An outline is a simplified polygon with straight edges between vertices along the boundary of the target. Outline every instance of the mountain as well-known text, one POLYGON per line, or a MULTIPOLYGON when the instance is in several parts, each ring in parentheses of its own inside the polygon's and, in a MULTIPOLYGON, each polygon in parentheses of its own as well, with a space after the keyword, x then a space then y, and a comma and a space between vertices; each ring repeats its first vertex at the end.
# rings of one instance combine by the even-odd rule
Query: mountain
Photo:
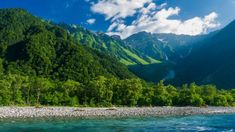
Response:
POLYGON ((118 62, 117 60, 110 56, 90 48, 85 47, 74 41, 72 37, 67 33, 67 31, 60 27, 52 24, 50 24, 41 19, 31 15, 27 11, 20 9, 0 9, 0 56, 6 73, 20 74, 24 75, 48 77, 53 79, 66 80, 71 79, 80 82, 86 82, 98 76, 102 75, 108 77, 114 76, 121 79, 130 78, 136 78, 131 72, 129 72, 126 66, 118 62))
POLYGON ((232 58, 235 58, 235 36, 234 38, 235 31, 235 21, 231 23, 223 29, 213 34, 213 36, 200 44, 201 46, 193 50, 191 54, 187 57, 180 63, 177 66, 178 71, 177 72, 178 79, 174 82, 178 82, 184 83, 192 81, 196 82, 200 84, 211 83, 216 85, 220 87, 221 88, 228 88, 235 87, 235 76, 234 78, 235 72, 235 63, 232 58))
POLYGON ((235 56, 235 39, 232 34, 235 34, 235 22, 233 22, 223 29, 208 35, 198 36, 193 36, 166 34, 152 34, 144 32, 138 33, 131 36, 125 40, 121 40, 118 36, 111 36, 101 33, 95 33, 78 26, 64 25, 62 27, 45 21, 37 17, 33 16, 26 11, 21 9, 0 9, 0 59, 3 65, 4 71, 7 73, 47 77, 52 79, 67 80, 69 79, 81 82, 85 82, 101 75, 108 77, 112 76, 120 79, 131 78, 138 76, 148 81, 156 82, 162 79, 170 80, 176 84, 195 82, 201 84, 205 84, 209 83, 217 85, 222 88, 235 87, 234 82, 235 64, 232 60, 235 56), (130 71, 123 63, 129 66, 130 71))
POLYGON ((97 50, 115 57, 122 63, 126 65, 135 65, 140 64, 144 65, 156 63, 160 63, 160 61, 146 55, 124 44, 124 42, 118 37, 120 36, 109 36, 105 34, 100 32, 96 33, 88 30, 82 27, 76 25, 72 25, 60 24, 60 26, 64 27, 74 38, 76 41, 77 42, 82 44, 86 46, 97 50))
POLYGON ((146 55, 158 60, 161 60, 162 63, 146 65, 137 65, 129 66, 129 69, 138 76, 148 81, 155 82, 157 82, 163 79, 168 80, 174 78, 176 73, 175 65, 182 60, 191 53, 192 49, 196 48, 200 46, 200 42, 208 38, 208 35, 194 36, 183 35, 167 34, 155 34, 144 32, 139 32, 141 33, 134 34, 126 39, 124 40, 125 44, 138 51, 141 52, 146 55))
MULTIPOLYGON (((98 39, 106 43, 94 43, 95 41, 86 40, 91 37, 83 37, 83 44, 66 29, 62 27, 34 16, 30 14, 26 11, 21 9, 0 9, 0 104, 3 106, 45 106, 87 106, 92 107, 131 106, 202 106, 206 105, 225 106, 230 106, 234 105, 232 92, 228 91, 217 91, 215 87, 210 85, 204 86, 199 86, 195 84, 188 85, 178 89, 171 85, 164 86, 163 80, 156 85, 150 84, 138 78, 128 70, 127 66, 121 63, 115 58, 111 55, 111 51, 117 54, 114 49, 105 51, 106 47, 126 47, 121 45, 123 43, 117 36, 110 37, 106 35, 98 33, 98 39), (104 46, 103 53, 101 47, 104 46)), ((167 68, 170 64, 164 63, 145 65, 139 65, 137 66, 155 67, 155 65, 160 67, 151 72, 162 75, 160 72, 167 68)), ((164 78, 171 79, 174 75, 174 71, 169 71, 164 78)), ((140 72, 146 69, 136 67, 140 72)), ((82 33, 82 36, 90 36, 88 34, 82 33)))
POLYGON ((206 36, 191 36, 185 35, 165 34, 154 34, 145 32, 141 32, 131 36, 126 39, 125 38, 126 45, 127 45, 151 57, 162 61, 166 61, 175 62, 183 58, 188 55, 191 51, 194 45, 195 44, 199 41, 203 40, 206 36))
POLYGON ((168 62, 164 62, 162 63, 155 64, 143 65, 137 65, 129 66, 130 71, 131 71, 136 75, 141 78, 149 82, 153 82, 156 83, 160 81, 161 80, 166 79, 164 80, 174 79, 175 75, 175 72, 173 68, 174 68, 174 64, 168 62))

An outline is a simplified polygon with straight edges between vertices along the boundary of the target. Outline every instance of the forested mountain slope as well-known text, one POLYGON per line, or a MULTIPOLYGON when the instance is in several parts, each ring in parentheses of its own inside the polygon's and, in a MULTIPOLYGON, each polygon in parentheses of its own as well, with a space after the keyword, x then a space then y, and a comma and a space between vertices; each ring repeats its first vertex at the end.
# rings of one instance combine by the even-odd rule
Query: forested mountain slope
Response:
POLYGON ((210 83, 215 84, 221 88, 228 88, 235 87, 235 77, 234 79, 235 71, 235 64, 234 60, 235 56, 235 36, 234 38, 235 32, 235 21, 231 23, 223 29, 215 33, 214 36, 205 41, 201 43, 201 46, 192 51, 192 53, 179 64, 177 68, 178 70, 177 75, 178 73, 178 79, 176 82, 180 82, 178 80, 179 80, 183 81, 181 83, 191 82, 193 81, 201 84, 210 83))
POLYGON ((92 49, 86 48, 79 44, 74 42, 72 37, 63 28, 49 24, 41 19, 33 16, 25 11, 21 9, 0 9, 0 56, 3 61, 3 65, 6 72, 15 73, 19 73, 27 75, 43 76, 61 80, 65 80, 70 79, 75 80, 80 82, 84 82, 89 80, 100 75, 109 76, 114 76, 122 79, 134 77, 134 75, 129 72, 127 68, 116 60, 109 56, 99 52, 92 49))
POLYGON ((182 59, 190 53, 192 49, 196 44, 198 42, 204 39, 207 36, 191 36, 185 35, 165 34, 154 34, 145 32, 142 32, 134 34, 133 35, 124 40, 128 46, 132 47, 132 48, 141 52, 155 59, 157 59, 163 61, 168 61, 176 63, 180 59, 182 59))
POLYGON ((161 60, 162 64, 140 65, 134 65, 129 67, 130 70, 138 76, 148 81, 155 82, 157 82, 163 79, 167 80, 175 78, 175 65, 182 60, 191 53, 192 49, 196 48, 201 45, 200 44, 199 42, 205 40, 208 36, 209 35, 195 36, 182 35, 168 34, 154 34, 145 32, 141 32, 133 35, 124 40, 126 45, 127 45, 138 51, 155 59, 161 60))
POLYGON ((73 36, 76 41, 77 42, 82 44, 86 46, 97 50, 115 57, 122 63, 126 65, 135 65, 140 64, 144 65, 149 64, 159 63, 161 62, 148 56, 143 54, 143 53, 136 50, 124 44, 124 41, 121 40, 117 38, 109 36, 105 34, 100 32, 96 33, 90 31, 82 27, 76 25, 72 25, 60 24, 60 26, 61 26, 68 30, 69 33, 73 36))

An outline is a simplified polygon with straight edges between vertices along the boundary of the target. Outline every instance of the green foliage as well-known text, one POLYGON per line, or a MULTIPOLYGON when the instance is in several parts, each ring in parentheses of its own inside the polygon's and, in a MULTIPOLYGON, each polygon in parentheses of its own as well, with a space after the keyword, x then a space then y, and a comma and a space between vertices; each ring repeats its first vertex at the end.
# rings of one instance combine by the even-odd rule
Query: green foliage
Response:
POLYGON ((9 83, 5 80, 0 80, 0 105, 10 105, 11 103, 11 96, 10 83, 9 83))
POLYGON ((121 79, 132 78, 136 77, 132 73, 128 71, 127 67, 122 64, 118 62, 113 58, 109 56, 89 48, 83 46, 78 43, 68 34, 66 30, 58 26, 44 22, 40 19, 31 15, 25 11, 20 9, 0 9, 0 53, 1 57, 0 62, 0 73, 4 71, 4 69, 6 73, 19 74, 29 76, 41 76, 47 78, 60 80, 65 81, 69 79, 77 81, 82 83, 86 83, 96 77, 102 75, 108 77, 113 76, 121 79), (2 69, 2 63, 5 66, 2 69))
POLYGON ((169 94, 167 90, 166 91, 166 86, 164 86, 163 81, 160 81, 154 89, 154 96, 155 94, 153 101, 154 99, 154 104, 158 106, 168 106, 172 105, 172 99, 171 99, 169 94))
POLYGON ((107 79, 107 78, 103 77, 105 76, 101 76, 97 78, 96 79, 91 81, 89 87, 88 85, 89 89, 90 95, 91 96, 93 101, 92 102, 94 103, 102 106, 103 105, 111 105, 113 93, 112 91, 112 87, 108 86, 111 85, 107 83, 109 83, 107 79))
POLYGON ((4 71, 3 62, 3 61, 0 57, 0 75, 2 75, 4 71))
POLYGON ((157 60, 145 55, 140 52, 136 50, 131 48, 124 43, 120 38, 111 37, 103 33, 94 33, 82 27, 76 25, 72 25, 60 24, 59 26, 63 27, 68 30, 68 31, 73 37, 75 42, 80 43, 88 47, 92 48, 110 55, 115 57, 117 60, 126 65, 146 64, 149 64, 157 63, 161 62, 157 60))
MULTIPOLYGON (((224 90, 217 90, 215 86, 207 85, 203 86, 199 86, 194 83, 177 88, 171 85, 164 85, 164 80, 155 85, 147 83, 137 78, 132 73, 128 71, 127 67, 108 55, 97 50, 89 48, 97 45, 93 43, 95 38, 90 37, 80 33, 76 34, 83 42, 94 46, 81 46, 79 41, 70 36, 63 28, 44 22, 40 19, 31 15, 25 11, 20 9, 0 9, 0 106, 19 105, 34 105, 38 106, 43 105, 68 106, 113 106, 111 105, 123 106, 189 106, 187 105, 196 106, 213 105, 218 106, 231 106, 235 104, 235 90, 228 91, 224 90)), ((114 40, 104 35, 100 34, 102 41, 107 41, 107 43, 100 45, 105 49, 110 49, 107 51, 116 51, 117 54, 120 50, 115 47, 117 40, 114 40)), ((139 61, 138 56, 127 51, 128 56, 135 60, 145 63, 145 59, 139 61)), ((120 58, 125 58, 125 55, 120 58)))
POLYGON ((213 86, 208 85, 204 86, 199 86, 194 83, 177 88, 171 85, 164 85, 163 80, 156 85, 148 84, 138 79, 130 79, 120 80, 114 77, 108 78, 103 76, 99 76, 95 78, 90 81, 85 85, 79 82, 72 80, 60 81, 52 80, 47 78, 41 77, 37 77, 23 76, 15 74, 7 74, 0 77, 0 106, 17 105, 45 105, 68 106, 92 106, 90 107, 99 106, 108 107, 113 105, 120 106, 203 106, 207 105, 216 106, 232 106, 235 104, 234 95, 234 90, 229 91, 223 90, 218 90, 213 86), (209 88, 206 91, 205 88, 209 88))

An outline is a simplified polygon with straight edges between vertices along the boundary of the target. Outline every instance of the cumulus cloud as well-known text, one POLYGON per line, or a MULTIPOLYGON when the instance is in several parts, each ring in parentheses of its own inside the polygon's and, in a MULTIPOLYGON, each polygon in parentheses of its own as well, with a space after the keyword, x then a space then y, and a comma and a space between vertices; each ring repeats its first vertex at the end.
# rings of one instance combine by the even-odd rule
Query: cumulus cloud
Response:
POLYGON ((88 18, 87 23, 91 25, 95 23, 96 21, 96 19, 92 18, 90 19, 89 20, 88 18))
POLYGON ((112 35, 120 35, 123 39, 135 33, 139 32, 144 31, 152 33, 172 33, 180 35, 180 34, 189 35, 197 35, 207 33, 211 29, 218 27, 220 24, 216 20, 219 14, 213 12, 203 17, 195 17, 185 20, 178 19, 174 18, 173 20, 172 16, 176 16, 180 14, 181 9, 178 7, 172 7, 166 8, 167 4, 165 3, 160 5, 156 5, 152 0, 101 0, 97 3, 91 6, 93 12, 99 13, 105 15, 106 20, 111 20, 111 24, 107 30, 107 34, 112 35), (134 16, 135 14, 136 19, 131 22, 131 24, 125 24, 125 18, 130 16, 134 16))
POLYGON ((144 5, 152 2, 152 0, 101 0, 97 3, 92 5, 91 10, 96 13, 99 13, 105 15, 106 20, 112 19, 114 22, 117 19, 121 18, 125 18, 129 16, 134 16, 132 15, 136 14, 137 10, 143 7, 144 5))

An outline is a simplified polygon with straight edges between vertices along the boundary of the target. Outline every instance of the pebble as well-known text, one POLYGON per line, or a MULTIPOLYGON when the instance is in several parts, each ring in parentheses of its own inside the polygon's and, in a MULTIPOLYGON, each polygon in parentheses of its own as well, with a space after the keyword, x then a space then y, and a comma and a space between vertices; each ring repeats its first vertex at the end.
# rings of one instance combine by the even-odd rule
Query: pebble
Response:
POLYGON ((133 117, 144 116, 155 116, 176 115, 191 115, 212 114, 218 114, 235 113, 235 108, 233 107, 209 107, 205 108, 197 107, 131 107, 109 108, 89 108, 67 107, 44 107, 40 108, 30 107, 0 107, 0 117, 1 119, 10 118, 35 118, 48 117, 46 118, 55 117, 69 117, 82 118, 103 117, 128 117, 135 116, 133 117))

